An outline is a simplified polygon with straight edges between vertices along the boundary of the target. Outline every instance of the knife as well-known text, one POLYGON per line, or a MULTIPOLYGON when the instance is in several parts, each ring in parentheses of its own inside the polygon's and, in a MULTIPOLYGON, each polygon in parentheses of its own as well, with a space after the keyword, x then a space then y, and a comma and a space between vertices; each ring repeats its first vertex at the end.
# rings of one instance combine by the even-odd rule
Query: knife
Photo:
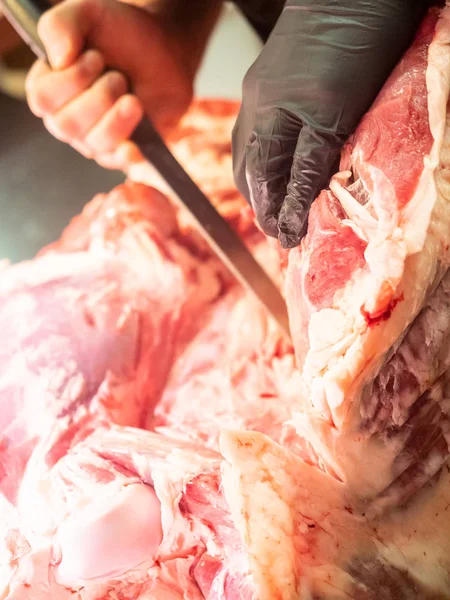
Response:
MULTIPOLYGON (((149 120, 145 117, 139 124, 130 138, 138 148, 147 161, 151 163, 174 193, 180 205, 187 209, 202 235, 211 248, 241 284, 256 296, 275 320, 285 334, 289 336, 289 322, 286 304, 281 294, 270 278, 255 259, 240 238, 177 161, 149 120)), ((37 23, 44 12, 52 7, 46 0, 0 0, 0 7, 4 15, 22 38, 40 59, 47 61, 46 51, 37 31, 37 23)))

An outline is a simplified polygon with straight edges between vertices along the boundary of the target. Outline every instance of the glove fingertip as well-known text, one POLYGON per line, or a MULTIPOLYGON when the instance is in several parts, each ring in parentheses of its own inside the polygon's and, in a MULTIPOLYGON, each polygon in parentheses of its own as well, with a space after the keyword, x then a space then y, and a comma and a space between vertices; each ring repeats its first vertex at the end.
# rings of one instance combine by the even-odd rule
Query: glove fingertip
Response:
POLYGON ((277 220, 275 216, 271 215, 258 216, 256 213, 256 219, 259 227, 267 236, 277 238, 278 236, 278 227, 277 220))
POLYGON ((279 214, 278 223, 278 238, 283 249, 290 249, 299 245, 302 239, 306 234, 307 230, 308 214, 309 210, 305 211, 305 204, 294 198, 288 196, 285 200, 279 214))
POLYGON ((303 236, 295 233, 287 233, 279 232, 278 239, 282 248, 286 250, 293 249, 299 245, 303 236))

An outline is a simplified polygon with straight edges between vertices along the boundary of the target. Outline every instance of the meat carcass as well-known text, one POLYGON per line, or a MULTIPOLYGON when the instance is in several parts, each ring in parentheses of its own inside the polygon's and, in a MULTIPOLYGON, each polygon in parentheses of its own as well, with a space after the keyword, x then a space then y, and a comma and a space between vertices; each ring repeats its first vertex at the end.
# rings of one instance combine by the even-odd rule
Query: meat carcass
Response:
MULTIPOLYGON (((178 209, 174 211, 159 193, 129 184, 112 195, 95 200, 52 247, 31 263, 3 270, 5 325, 9 325, 7 362, 19 370, 1 369, 20 401, 11 406, 3 460, 10 478, 4 488, 16 506, 1 498, 0 595, 8 600, 51 598, 55 600, 179 599, 238 600, 436 600, 450 597, 450 493, 448 459, 450 285, 448 243, 450 196, 447 178, 449 141, 446 114, 450 77, 450 8, 430 13, 411 48, 356 133, 343 157, 343 170, 313 205, 308 236, 300 249, 291 252, 285 281, 299 371, 294 368, 293 349, 283 341, 263 312, 227 275, 178 209), (95 331, 83 334, 84 299, 112 278, 120 300, 96 300, 87 322, 95 331), (12 303, 27 300, 36 310, 24 314, 40 323, 42 335, 29 339, 12 303), (48 294, 50 310, 38 312, 43 264, 54 266, 65 261, 68 279, 60 272, 41 288, 48 294), (95 381, 85 397, 71 391, 73 373, 95 381), (121 342, 121 314, 138 314, 139 325, 121 342), (60 352, 46 353, 44 343, 61 330, 67 339, 60 352), (28 362, 37 352, 40 362, 34 381, 36 396, 26 380, 28 362), (30 443, 22 460, 23 479, 15 476, 13 460, 24 442, 30 443), (143 349, 130 355, 110 352, 122 343, 143 349), (48 384, 48 373, 64 374, 60 388, 48 384), (41 411, 41 428, 29 406, 41 411), (74 371, 63 371, 67 353, 74 371), (23 366, 19 355, 33 349, 23 366), (81 306, 74 290, 82 290, 81 306), (148 427, 152 432, 122 426, 148 427)), ((233 108, 200 103, 182 124, 183 136, 173 141, 175 153, 194 162, 192 174, 218 205, 280 283, 277 249, 263 240, 231 185, 231 173, 222 178, 221 170, 231 165, 229 146, 220 142, 232 125, 233 108), (209 126, 217 139, 209 156, 205 133, 209 126), (200 150, 202 166, 195 172, 195 150, 200 150)), ((136 161, 128 175, 164 188, 145 164, 136 161)))
POLYGON ((174 599, 290 600, 315 598, 323 600, 437 600, 447 598, 450 567, 450 488, 447 475, 406 508, 373 521, 354 510, 353 498, 346 486, 259 432, 230 431, 221 433, 220 453, 151 432, 115 427, 97 431, 67 453, 46 475, 35 482, 31 469, 24 481, 20 528, 15 517, 5 535, 8 551, 13 557, 7 575, 9 600, 26 600, 32 590, 34 599, 110 600, 123 597, 143 600, 174 599))
POLYGON ((355 510, 353 495, 345 484, 329 476, 262 434, 242 431, 222 433, 221 450, 227 461, 223 469, 226 488, 235 490, 228 497, 232 514, 240 531, 244 532, 244 541, 261 600, 281 599, 287 600, 443 600, 450 597, 449 579, 450 567, 450 489, 449 472, 446 468, 436 485, 425 491, 406 507, 386 515, 381 519, 370 519, 355 510))
POLYGON ((292 425, 287 424, 295 407, 301 408, 299 393, 300 377, 295 367, 293 353, 258 303, 238 289, 232 289, 214 308, 210 320, 174 364, 166 386, 151 423, 152 429, 189 440, 201 440, 205 445, 216 448, 221 431, 230 428, 250 429, 266 433, 279 442, 285 444, 302 444, 302 440, 294 434, 292 425))
POLYGON ((221 277, 207 259, 193 258, 183 246, 173 210, 162 194, 143 186, 121 187, 107 197, 96 198, 67 230, 58 244, 47 249, 34 261, 6 268, 0 274, 0 329, 2 333, 0 383, 2 443, 0 449, 0 489, 13 501, 24 468, 35 444, 48 430, 56 427, 67 442, 78 432, 80 422, 94 418, 104 418, 123 425, 143 427, 161 394, 173 359, 177 352, 201 324, 201 319, 192 319, 193 314, 204 312, 222 289, 221 277))
MULTIPOLYGON (((243 293, 159 191, 128 182, 107 196, 96 197, 65 231, 58 242, 43 250, 37 260, 4 269, 2 277, 3 322, 9 326, 3 377, 12 387, 1 397, 5 404, 13 391, 1 455, 4 466, 3 491, 17 508, 6 501, 4 515, 2 594, 7 600, 30 598, 97 600, 121 598, 259 598, 259 593, 248 566, 248 557, 226 501, 221 471, 223 456, 204 447, 218 448, 218 436, 224 425, 270 431, 275 438, 301 451, 293 426, 285 425, 297 386, 289 382, 296 379, 293 351, 254 300, 243 293), (165 435, 111 426, 111 423, 158 429, 165 435), (13 312, 20 298, 30 311, 13 312), (230 328, 224 328, 224 319, 230 319, 230 328), (152 414, 159 399, 158 414, 152 414), (29 323, 36 327, 30 336, 29 323)), ((277 249, 267 247, 257 229, 227 206, 227 215, 275 278, 280 278, 277 249)), ((233 189, 223 197, 226 206, 235 195, 234 210, 242 200, 233 189)))
POLYGON ((351 487, 363 501, 388 495, 394 505, 425 483, 438 472, 449 456, 446 384, 449 354, 449 275, 445 275, 450 264, 450 181, 447 174, 450 164, 450 121, 447 111, 450 81, 450 8, 432 11, 423 23, 417 37, 361 123, 343 155, 341 171, 312 206, 308 234, 300 248, 290 254, 286 285, 294 343, 305 395, 310 401, 310 410, 293 417, 298 431, 304 434, 327 465, 328 470, 351 487))
POLYGON ((9 600, 23 600, 33 593, 33 600, 77 598, 91 600, 120 598, 161 599, 239 598, 250 599, 259 597, 248 569, 247 559, 239 533, 235 527, 225 499, 220 468, 222 457, 214 451, 149 432, 116 426, 99 430, 77 445, 44 476, 37 479, 31 468, 23 483, 23 497, 19 500, 24 538, 18 538, 15 528, 11 530, 11 546, 20 545, 10 582, 9 600))

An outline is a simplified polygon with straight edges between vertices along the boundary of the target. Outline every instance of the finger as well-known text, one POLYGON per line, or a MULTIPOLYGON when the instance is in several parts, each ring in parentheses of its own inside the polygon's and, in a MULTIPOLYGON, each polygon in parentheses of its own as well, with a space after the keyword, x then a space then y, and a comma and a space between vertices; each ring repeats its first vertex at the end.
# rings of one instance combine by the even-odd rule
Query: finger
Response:
POLYGON ((83 141, 88 132, 95 126, 112 107, 115 103, 127 90, 127 82, 125 77, 117 72, 109 72, 104 75, 90 88, 55 114, 45 118, 45 124, 49 131, 59 140, 73 144, 74 141, 83 141))
POLYGON ((315 131, 306 125, 302 128, 293 159, 289 183, 287 187, 287 194, 282 205, 278 219, 278 236, 283 249, 292 248, 298 245, 306 232, 308 214, 312 203, 321 190, 327 187, 332 174, 336 168, 340 148, 343 142, 334 136, 328 136, 315 131))
MULTIPOLYGON (((140 152, 134 144, 128 140, 124 140, 111 152, 99 153, 95 154, 95 159, 98 164, 104 168, 114 170, 120 170, 126 173, 132 166, 142 162, 144 160, 140 152)), ((83 143, 76 142, 71 145, 74 149, 87 158, 94 158, 94 152, 83 143)))
POLYGON ((256 131, 252 135, 246 153, 246 176, 249 190, 250 200, 258 222, 263 231, 268 235, 274 237, 278 237, 278 214, 286 194, 286 189, 289 179, 293 155, 302 125, 297 116, 280 109, 277 109, 270 114, 261 115, 257 120, 255 126, 256 131))
POLYGON ((255 63, 247 72, 243 80, 242 87, 242 93, 243 97, 239 112, 232 133, 232 149, 233 171, 236 186, 245 199, 250 205, 250 194, 247 182, 246 171, 246 159, 248 143, 255 129, 255 109, 257 102, 256 94, 257 86, 257 81, 255 75, 255 63))
POLYGON ((117 170, 121 170, 127 173, 132 166, 143 162, 143 157, 136 145, 128 140, 126 140, 119 145, 115 151, 110 153, 100 154, 96 157, 98 163, 105 168, 117 170))
POLYGON ((134 95, 125 95, 118 100, 115 104, 95 126, 90 131, 86 137, 85 141, 87 146, 97 153, 110 153, 117 149, 120 143, 129 138, 143 116, 143 109, 139 100, 134 95))
POLYGON ((138 147, 134 143, 127 141, 120 145, 116 152, 116 157, 122 166, 122 170, 126 171, 130 166, 134 164, 141 163, 145 160, 140 151, 138 147))
POLYGON ((250 202, 250 195, 246 175, 246 162, 247 144, 254 129, 254 123, 252 117, 252 112, 243 99, 232 133, 232 149, 233 171, 235 183, 238 190, 244 197, 249 204, 250 202))
POLYGON ((62 71, 53 71, 43 61, 37 61, 31 69, 26 82, 26 88, 29 104, 32 111, 36 116, 41 117, 52 114, 60 109, 67 103, 86 90, 96 81, 103 71, 105 66, 102 56, 98 51, 90 50, 85 53, 69 68, 62 71))
POLYGON ((71 147, 73 148, 80 154, 87 159, 92 159, 94 158, 94 154, 92 150, 85 144, 84 140, 82 141, 74 140, 70 142, 71 147))
POLYGON ((104 7, 102 0, 68 0, 51 9, 42 16, 38 24, 38 33, 45 47, 51 66, 55 69, 64 69, 71 65, 84 48, 90 33, 102 19, 104 7))

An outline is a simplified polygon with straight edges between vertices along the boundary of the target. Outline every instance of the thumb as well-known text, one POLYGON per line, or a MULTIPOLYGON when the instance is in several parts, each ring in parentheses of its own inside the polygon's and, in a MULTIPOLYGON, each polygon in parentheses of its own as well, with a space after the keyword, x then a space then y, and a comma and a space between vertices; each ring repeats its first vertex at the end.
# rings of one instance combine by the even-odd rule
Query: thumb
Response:
POLYGON ((280 210, 278 220, 278 237, 282 247, 286 249, 296 247, 306 233, 308 213, 313 202, 322 189, 327 187, 331 176, 338 166, 339 154, 343 141, 336 136, 319 132, 305 124, 300 133, 293 159, 287 193, 280 210))
POLYGON ((90 33, 101 20, 103 11, 103 4, 101 0, 69 0, 58 5, 47 12, 42 16, 38 24, 38 33, 45 47, 50 65, 55 69, 64 69, 71 65, 85 48, 86 42, 90 33))

